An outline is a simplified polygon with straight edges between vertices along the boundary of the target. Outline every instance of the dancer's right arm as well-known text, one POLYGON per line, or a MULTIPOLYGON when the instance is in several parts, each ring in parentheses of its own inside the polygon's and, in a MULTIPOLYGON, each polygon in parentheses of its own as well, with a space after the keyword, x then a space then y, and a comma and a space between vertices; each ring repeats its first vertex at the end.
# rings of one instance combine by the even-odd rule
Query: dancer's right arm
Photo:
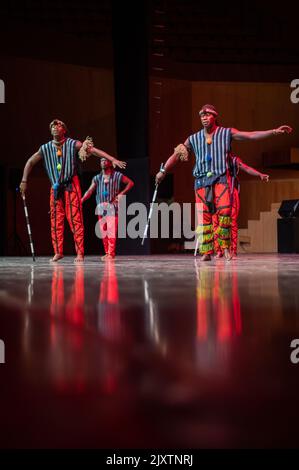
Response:
POLYGON ((191 148, 189 142, 189 137, 185 142, 184 144, 181 144, 176 147, 173 154, 169 157, 164 166, 164 171, 159 171, 156 175, 156 184, 159 184, 164 178, 167 172, 173 168, 177 163, 180 159, 182 161, 186 161, 188 160, 188 156, 191 151, 191 148))
POLYGON ((90 198, 91 194, 92 195, 96 188, 96 183, 93 181, 89 188, 85 193, 81 200, 82 203, 86 200, 90 198))
POLYGON ((25 165, 23 173, 22 180, 19 187, 21 194, 24 195, 27 189, 27 183, 28 177, 32 169, 42 158, 42 155, 39 150, 38 152, 34 153, 27 161, 25 165))

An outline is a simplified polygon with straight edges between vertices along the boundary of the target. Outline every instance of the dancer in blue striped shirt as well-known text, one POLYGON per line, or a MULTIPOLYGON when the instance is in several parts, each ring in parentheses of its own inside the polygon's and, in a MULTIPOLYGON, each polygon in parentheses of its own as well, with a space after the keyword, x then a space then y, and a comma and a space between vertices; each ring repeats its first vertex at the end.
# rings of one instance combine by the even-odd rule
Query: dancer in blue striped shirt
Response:
POLYGON ((39 161, 43 160, 51 184, 50 201, 51 234, 54 251, 53 263, 59 261, 63 256, 64 221, 66 216, 73 234, 77 257, 76 255, 75 262, 81 262, 84 258, 84 229, 82 213, 81 192, 80 184, 78 174, 78 158, 80 157, 83 161, 90 155, 92 155, 109 160, 112 164, 121 168, 125 168, 126 163, 120 161, 103 151, 94 147, 91 139, 86 139, 83 144, 79 141, 66 137, 67 131, 66 125, 60 119, 54 119, 49 126, 53 139, 47 143, 41 146, 39 150, 28 159, 25 165, 22 180, 20 184, 20 190, 23 195, 27 189, 27 183, 28 177, 32 169, 39 161))
POLYGON ((195 162, 193 173, 195 180, 195 190, 198 218, 199 223, 197 229, 199 240, 199 247, 202 261, 209 261, 214 250, 213 243, 214 236, 212 220, 212 214, 217 213, 219 224, 217 230, 218 242, 223 249, 226 259, 231 260, 230 246, 231 236, 231 215, 229 161, 232 140, 240 141, 259 140, 278 135, 292 132, 292 128, 286 124, 275 129, 263 131, 240 131, 234 128, 228 128, 220 127, 217 122, 218 113, 214 105, 206 104, 200 109, 199 113, 203 129, 188 137, 184 143, 177 146, 167 161, 162 171, 157 172, 156 182, 161 183, 167 171, 174 167, 179 160, 187 161, 192 151, 195 156, 195 162))
POLYGON ((118 206, 119 198, 130 190, 134 185, 132 180, 118 171, 115 171, 111 162, 103 158, 101 161, 102 172, 94 177, 90 186, 82 198, 82 203, 89 198, 96 190, 96 197, 98 220, 102 240, 104 246, 105 254, 102 258, 102 260, 111 259, 115 257, 118 222, 118 206), (125 185, 124 190, 120 190, 121 184, 125 185))

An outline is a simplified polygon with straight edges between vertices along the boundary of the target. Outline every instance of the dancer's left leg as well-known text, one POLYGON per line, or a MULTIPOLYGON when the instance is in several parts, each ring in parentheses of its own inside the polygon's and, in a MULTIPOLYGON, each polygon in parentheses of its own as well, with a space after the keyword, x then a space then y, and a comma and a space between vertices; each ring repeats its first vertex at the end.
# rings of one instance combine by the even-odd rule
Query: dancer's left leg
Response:
POLYGON ((75 176, 72 181, 72 191, 65 191, 65 202, 66 214, 74 239, 75 247, 77 255, 75 261, 83 261, 84 257, 84 229, 82 209, 81 196, 81 190, 78 176, 75 176))
POLYGON ((108 241, 108 255, 113 258, 115 257, 116 247, 117 236, 118 220, 118 215, 114 216, 110 215, 111 216, 107 216, 107 221, 108 241))
POLYGON ((200 188, 195 191, 196 206, 197 212, 198 225, 196 231, 199 241, 199 251, 202 256, 201 261, 209 261, 214 251, 213 240, 213 231, 212 216, 206 203, 205 194, 206 193, 205 188, 200 188))
POLYGON ((235 187, 233 196, 232 213, 231 234, 231 252, 233 256, 237 256, 238 233, 238 216, 240 208, 240 202, 239 193, 237 189, 235 187))
POLYGON ((218 216, 218 221, 219 223, 216 234, 217 234, 219 244, 222 249, 227 260, 231 260, 231 255, 229 250, 231 243, 231 213, 230 196, 230 192, 228 183, 216 183, 214 186, 214 203, 216 208, 216 212, 218 216))

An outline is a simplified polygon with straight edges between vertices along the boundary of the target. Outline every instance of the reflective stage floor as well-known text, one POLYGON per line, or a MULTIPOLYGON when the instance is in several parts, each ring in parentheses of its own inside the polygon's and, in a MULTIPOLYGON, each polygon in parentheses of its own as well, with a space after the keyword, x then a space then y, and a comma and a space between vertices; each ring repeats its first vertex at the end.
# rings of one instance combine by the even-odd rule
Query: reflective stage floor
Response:
POLYGON ((94 257, 87 257, 83 265, 74 265, 73 258, 65 258, 59 264, 51 265, 48 258, 38 258, 35 264, 28 258, 1 258, 0 263, 0 343, 6 362, 0 365, 0 447, 158 448, 273 447, 298 447, 299 398, 299 365, 291 362, 291 341, 299 336, 299 255, 243 255, 230 262, 220 260, 203 263, 189 255, 166 256, 120 257, 105 263, 94 257))

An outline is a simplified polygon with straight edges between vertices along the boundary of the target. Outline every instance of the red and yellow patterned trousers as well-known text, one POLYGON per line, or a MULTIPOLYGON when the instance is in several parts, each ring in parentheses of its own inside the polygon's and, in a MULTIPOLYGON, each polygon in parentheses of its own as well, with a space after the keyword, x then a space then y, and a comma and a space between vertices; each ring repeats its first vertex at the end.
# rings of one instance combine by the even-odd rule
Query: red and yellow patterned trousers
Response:
MULTIPOLYGON (((231 211, 231 251, 233 254, 237 254, 238 234, 238 216, 240 208, 240 198, 238 189, 234 188, 231 211)), ((218 217, 215 213, 213 216, 213 223, 214 233, 217 232, 218 224, 218 217)), ((218 242, 218 238, 215 236, 214 243, 214 248, 216 252, 223 252, 218 242)))
POLYGON ((84 255, 84 230, 82 209, 81 196, 81 190, 78 176, 74 176, 71 185, 72 190, 64 190, 59 199, 55 200, 54 197, 54 191, 51 187, 50 198, 50 211, 52 244, 54 249, 54 254, 63 254, 64 226, 65 215, 66 216, 71 230, 73 234, 76 252, 79 255, 84 255))
MULTIPOLYGON (((224 249, 230 247, 231 235, 231 217, 230 196, 229 183, 216 183, 212 186, 213 196, 213 201, 219 223, 215 234, 215 238, 217 237, 219 245, 224 249)), ((214 251, 214 232, 212 220, 212 214, 207 204, 206 197, 206 188, 200 188, 195 191, 196 202, 197 206, 198 225, 196 230, 199 241, 199 250, 201 254, 212 254, 214 251)))

